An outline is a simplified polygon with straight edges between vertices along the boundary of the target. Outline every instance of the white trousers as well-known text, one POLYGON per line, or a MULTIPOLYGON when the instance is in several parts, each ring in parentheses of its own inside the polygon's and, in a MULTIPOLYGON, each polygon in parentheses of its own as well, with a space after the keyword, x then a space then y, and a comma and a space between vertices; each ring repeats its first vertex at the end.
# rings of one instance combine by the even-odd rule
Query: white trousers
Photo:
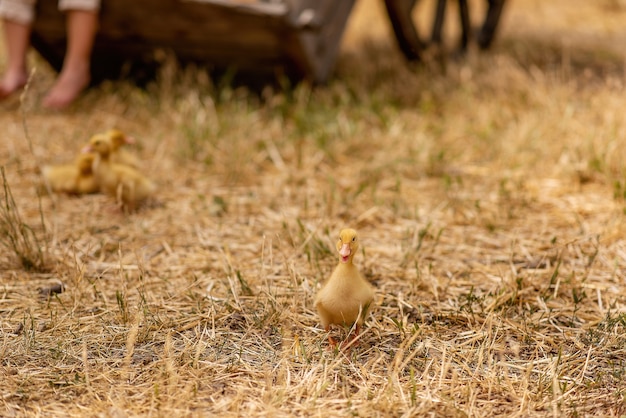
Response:
MULTIPOLYGON (((0 0, 0 18, 13 21, 24 24, 30 24, 33 22, 35 15, 35 4, 36 0, 0 0)), ((98 11, 100 7, 100 0, 59 0, 58 4, 59 10, 63 11, 74 10, 98 11)))

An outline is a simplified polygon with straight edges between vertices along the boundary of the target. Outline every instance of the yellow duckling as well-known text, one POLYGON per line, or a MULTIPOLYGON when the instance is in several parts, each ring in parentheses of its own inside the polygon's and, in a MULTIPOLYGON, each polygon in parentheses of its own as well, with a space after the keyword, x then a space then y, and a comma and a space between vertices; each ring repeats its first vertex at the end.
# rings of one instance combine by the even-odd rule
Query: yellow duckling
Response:
POLYGON ((139 170, 141 167, 141 163, 138 157, 124 149, 123 146, 129 144, 134 144, 135 142, 134 138, 117 129, 109 129, 106 133, 111 142, 111 148, 110 161, 115 164, 120 164, 132 167, 139 170))
MULTIPOLYGON (((342 229, 336 247, 341 259, 330 277, 317 294, 314 304, 318 312, 323 327, 328 332, 332 324, 351 326, 355 324, 355 339, 358 335, 360 327, 363 323, 374 297, 374 288, 360 273, 358 269, 353 263, 353 258, 359 246, 358 235, 354 229, 342 229)), ((329 341, 333 348, 337 344, 329 334, 329 341)))
POLYGON ((94 193, 99 190, 92 170, 92 166, 95 156, 93 153, 82 153, 77 156, 73 164, 68 164, 52 166, 43 166, 42 171, 45 180, 51 191, 59 193, 75 194, 77 195, 94 193))
POLYGON ((102 192, 116 197, 117 201, 124 207, 130 211, 132 211, 142 202, 152 195, 156 190, 154 183, 133 168, 125 165, 112 163, 110 159, 112 148, 111 140, 107 134, 97 134, 91 138, 89 144, 83 151, 97 153, 93 163, 94 177, 102 192))

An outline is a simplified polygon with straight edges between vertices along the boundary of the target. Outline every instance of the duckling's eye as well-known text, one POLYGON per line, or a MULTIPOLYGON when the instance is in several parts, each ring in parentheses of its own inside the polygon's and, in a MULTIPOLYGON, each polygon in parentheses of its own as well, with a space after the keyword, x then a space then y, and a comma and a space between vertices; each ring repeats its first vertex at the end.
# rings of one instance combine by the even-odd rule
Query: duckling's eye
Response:
POLYGON ((356 236, 352 238, 352 242, 356 242, 356 236))

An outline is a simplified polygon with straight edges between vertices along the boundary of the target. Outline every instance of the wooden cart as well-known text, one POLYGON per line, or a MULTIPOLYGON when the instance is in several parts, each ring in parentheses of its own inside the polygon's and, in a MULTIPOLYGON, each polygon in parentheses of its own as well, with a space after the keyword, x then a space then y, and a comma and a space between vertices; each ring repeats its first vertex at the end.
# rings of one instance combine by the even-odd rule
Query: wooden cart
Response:
MULTIPOLYGON (((274 74, 278 70, 291 77, 307 78, 315 82, 325 82, 333 70, 345 26, 355 0, 103 0, 100 16, 100 26, 93 50, 92 77, 96 81, 106 78, 115 78, 140 68, 158 63, 158 51, 172 51, 182 63, 195 62, 214 68, 234 68, 242 72, 274 74)), ((61 69, 66 46, 65 17, 57 10, 57 1, 39 1, 32 36, 33 46, 57 71, 61 69)), ((420 37, 410 14, 417 0, 384 0, 400 47, 408 59, 419 59, 428 42, 420 37)), ((491 42, 504 0, 489 0, 490 10, 481 29, 480 45, 487 46, 491 42)), ((446 0, 440 0, 432 40, 437 42, 437 29, 440 34, 446 0)), ((464 38, 469 39, 469 24, 461 6, 464 38)), ((467 9, 466 0, 459 0, 460 4, 467 9)))

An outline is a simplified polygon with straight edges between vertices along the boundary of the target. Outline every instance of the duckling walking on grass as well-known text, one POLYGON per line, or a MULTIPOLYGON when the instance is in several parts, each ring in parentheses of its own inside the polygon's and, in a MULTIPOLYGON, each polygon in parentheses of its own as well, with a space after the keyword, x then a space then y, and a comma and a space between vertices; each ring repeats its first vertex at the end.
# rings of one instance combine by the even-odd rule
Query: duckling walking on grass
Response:
MULTIPOLYGON (((364 321, 374 297, 374 288, 360 273, 358 269, 353 263, 353 258, 359 246, 358 235, 354 229, 342 229, 336 247, 341 259, 330 277, 317 294, 314 304, 317 310, 323 327, 328 332, 332 324, 348 326, 355 326, 355 334, 353 339, 358 336, 360 328, 364 321)), ((337 345, 336 341, 329 334, 329 342, 333 348, 337 345)))
POLYGON ((95 178, 102 192, 114 196, 121 205, 127 210, 132 211, 140 204, 156 191, 156 186, 147 178, 133 168, 125 165, 112 163, 110 160, 111 153, 113 148, 111 138, 106 134, 97 134, 92 137, 84 152, 93 152, 97 154, 93 164, 93 170, 95 178))

